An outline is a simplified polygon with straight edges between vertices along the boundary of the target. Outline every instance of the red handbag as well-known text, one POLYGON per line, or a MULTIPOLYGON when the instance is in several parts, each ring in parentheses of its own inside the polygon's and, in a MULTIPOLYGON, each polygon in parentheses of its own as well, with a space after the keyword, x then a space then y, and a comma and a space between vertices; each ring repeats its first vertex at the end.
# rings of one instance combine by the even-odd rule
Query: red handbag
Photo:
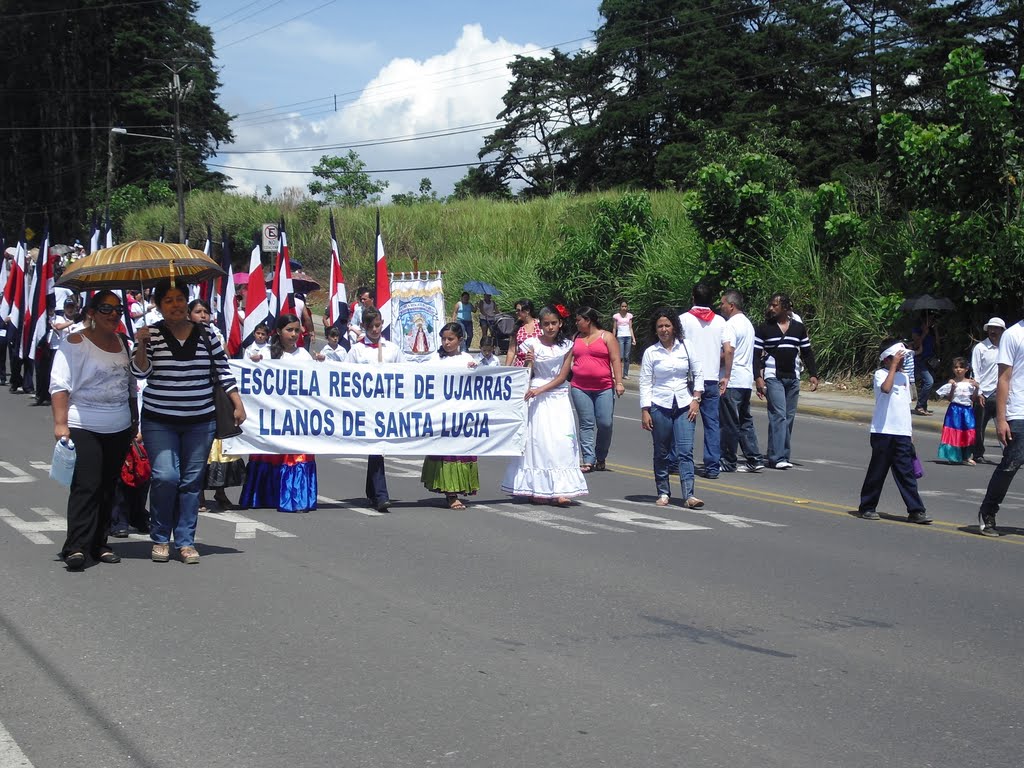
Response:
POLYGON ((143 486, 151 479, 152 469, 149 457, 141 440, 133 439, 124 461, 121 472, 121 480, 127 487, 138 488, 143 486))

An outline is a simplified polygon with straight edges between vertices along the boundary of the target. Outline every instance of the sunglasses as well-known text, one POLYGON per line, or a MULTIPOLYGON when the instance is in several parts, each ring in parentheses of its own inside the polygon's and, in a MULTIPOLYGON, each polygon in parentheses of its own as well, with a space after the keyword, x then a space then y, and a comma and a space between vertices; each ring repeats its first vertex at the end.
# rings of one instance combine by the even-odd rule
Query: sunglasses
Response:
POLYGON ((118 305, 100 304, 94 310, 102 314, 123 313, 124 309, 124 305, 118 305))

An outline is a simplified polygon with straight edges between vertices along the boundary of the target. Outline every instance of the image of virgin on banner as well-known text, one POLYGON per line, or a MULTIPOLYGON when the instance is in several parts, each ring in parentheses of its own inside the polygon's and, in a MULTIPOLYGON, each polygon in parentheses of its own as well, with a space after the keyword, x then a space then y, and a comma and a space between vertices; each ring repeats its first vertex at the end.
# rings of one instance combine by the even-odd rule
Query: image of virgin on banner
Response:
POLYGON ((445 322, 443 287, 441 277, 423 279, 423 273, 408 277, 393 277, 391 283, 391 295, 393 322, 392 340, 401 345, 405 360, 409 362, 419 362, 427 360, 431 354, 439 348, 439 330, 445 322))

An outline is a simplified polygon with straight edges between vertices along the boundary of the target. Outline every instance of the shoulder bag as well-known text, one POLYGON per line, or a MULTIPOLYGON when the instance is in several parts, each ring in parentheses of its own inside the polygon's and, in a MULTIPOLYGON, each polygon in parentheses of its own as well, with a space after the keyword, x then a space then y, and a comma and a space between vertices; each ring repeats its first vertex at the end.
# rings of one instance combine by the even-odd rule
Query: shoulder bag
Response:
POLYGON ((210 380, 213 392, 216 422, 215 437, 219 439, 225 439, 242 434, 242 428, 235 423, 234 416, 234 406, 223 386, 220 382, 209 336, 209 332, 204 328, 200 328, 204 343, 207 350, 210 362, 210 380))

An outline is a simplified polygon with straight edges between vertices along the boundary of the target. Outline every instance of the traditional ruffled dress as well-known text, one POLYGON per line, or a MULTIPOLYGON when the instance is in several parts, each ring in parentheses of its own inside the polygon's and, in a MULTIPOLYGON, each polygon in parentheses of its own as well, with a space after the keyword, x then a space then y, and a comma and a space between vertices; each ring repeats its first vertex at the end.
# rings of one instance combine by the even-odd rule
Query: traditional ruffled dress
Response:
MULTIPOLYGON (((275 508, 281 512, 303 512, 317 509, 318 484, 315 454, 251 454, 239 503, 242 508, 275 508)), ((285 359, 313 362, 313 359, 303 347, 297 347, 295 351, 284 355, 285 359)))
MULTIPOLYGON (((447 494, 475 495, 480 486, 477 460, 477 456, 426 456, 421 471, 421 481, 428 491, 447 494)), ((466 369, 474 359, 466 353, 441 358, 435 351, 427 364, 460 369, 466 369)))
MULTIPOLYGON (((528 404, 525 449, 523 456, 515 459, 508 465, 501 486, 502 491, 513 495, 548 499, 577 497, 588 494, 586 480, 579 466, 579 451, 575 421, 569 395, 569 384, 565 382, 557 387, 529 400, 528 404)), ((557 346, 546 346, 539 338, 530 338, 523 343, 534 352, 533 376, 530 387, 539 387, 553 380, 559 373, 565 357, 572 349, 572 343, 567 341, 557 346)))
MULTIPOLYGON (((972 406, 972 398, 977 388, 967 380, 955 384, 953 399, 949 404, 944 419, 938 455, 939 460, 955 463, 961 463, 970 457, 975 442, 976 424, 972 406)), ((940 397, 947 397, 952 386, 948 382, 935 392, 940 397)))

